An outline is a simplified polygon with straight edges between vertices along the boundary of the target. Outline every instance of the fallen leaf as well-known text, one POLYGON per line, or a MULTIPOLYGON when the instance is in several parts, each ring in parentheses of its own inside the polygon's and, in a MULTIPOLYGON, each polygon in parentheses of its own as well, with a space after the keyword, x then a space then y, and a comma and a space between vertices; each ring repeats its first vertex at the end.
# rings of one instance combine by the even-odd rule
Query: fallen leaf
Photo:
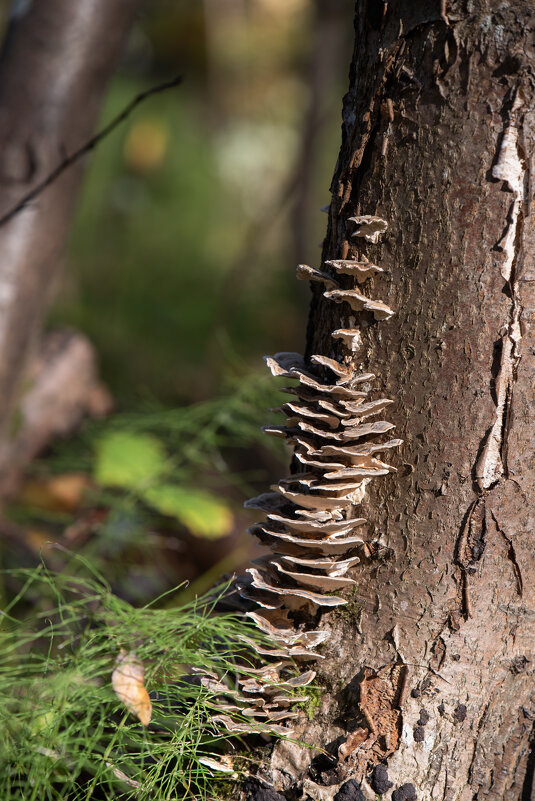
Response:
POLYGON ((59 505, 69 511, 74 511, 79 507, 82 501, 84 492, 87 490, 91 483, 88 475, 72 472, 58 475, 49 479, 48 484, 48 490, 59 505))
POLYGON ((111 762, 107 761, 106 764, 113 772, 116 777, 130 786, 135 788, 139 788, 142 784, 139 782, 129 778, 125 773, 115 766, 111 762))
POLYGON ((144 726, 148 726, 150 722, 152 713, 152 706, 150 698, 144 684, 144 677, 145 669, 141 661, 137 659, 134 653, 129 653, 121 649, 112 674, 112 685, 116 695, 132 714, 136 716, 144 726))
POLYGON ((72 472, 57 475, 45 480, 39 480, 31 479, 25 482, 20 492, 18 500, 23 505, 54 511, 75 511, 81 504, 84 491, 90 486, 89 476, 79 473, 72 472))

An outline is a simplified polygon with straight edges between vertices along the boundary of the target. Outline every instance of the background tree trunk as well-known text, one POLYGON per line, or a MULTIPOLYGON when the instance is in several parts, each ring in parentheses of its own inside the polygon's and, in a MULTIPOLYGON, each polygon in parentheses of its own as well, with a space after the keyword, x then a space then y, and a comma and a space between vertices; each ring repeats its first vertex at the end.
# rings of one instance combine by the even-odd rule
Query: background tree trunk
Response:
MULTIPOLYGON (((40 0, 30 4, 29 9, 14 20, 9 31, 0 66, 0 218, 10 211, 34 186, 42 181, 66 156, 83 145, 92 133, 108 81, 113 73, 125 37, 137 7, 135 0, 40 0)), ((31 346, 39 330, 60 265, 60 256, 69 228, 82 172, 81 162, 66 171, 35 200, 0 228, 0 427, 0 484, 6 465, 6 432, 31 346)))
POLYGON ((355 777, 369 799, 382 791, 394 799, 458 801, 534 799, 535 639, 534 459, 535 315, 535 236, 532 204, 533 146, 535 134, 535 9, 531 0, 450 2, 357 0, 356 43, 343 115, 343 143, 332 187, 333 197, 323 259, 355 256, 348 217, 358 214, 379 215, 390 222, 381 244, 366 244, 367 258, 386 269, 367 293, 397 310, 391 321, 373 324, 360 314, 364 347, 353 355, 329 336, 333 328, 350 327, 350 309, 324 300, 321 286, 314 290, 308 337, 308 353, 324 353, 375 373, 378 396, 396 399, 391 418, 404 442, 396 477, 373 482, 364 505, 372 539, 381 539, 379 550, 355 569, 358 590, 344 613, 329 617, 333 631, 325 664, 317 666, 325 688, 320 715, 298 735, 334 752, 346 741, 347 758, 313 762, 289 744, 276 746, 272 766, 280 787, 305 781, 305 798, 330 799, 341 782, 355 777), (346 738, 359 727, 374 732, 374 746, 366 752, 346 738), (386 765, 391 788, 371 772, 378 761, 386 765))

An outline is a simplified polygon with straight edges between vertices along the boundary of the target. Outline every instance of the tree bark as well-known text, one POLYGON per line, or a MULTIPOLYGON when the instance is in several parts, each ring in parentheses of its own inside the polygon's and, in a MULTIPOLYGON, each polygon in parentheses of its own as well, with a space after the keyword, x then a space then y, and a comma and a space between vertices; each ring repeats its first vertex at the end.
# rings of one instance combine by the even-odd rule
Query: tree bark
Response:
MULTIPOLYGON (((82 145, 92 132, 108 81, 113 72, 124 39, 137 7, 135 0, 40 0, 31 4, 29 10, 14 21, 9 32, 0 67, 0 218, 10 211, 32 188, 46 177, 64 158, 82 145)), ((5 435, 31 346, 39 330, 60 265, 60 256, 69 228, 82 173, 82 163, 68 169, 34 201, 0 228, 0 425, 3 429, 0 434, 0 475, 5 466, 5 435)))
POLYGON ((318 665, 323 704, 314 724, 304 726, 297 736, 333 752, 336 758, 313 761, 286 743, 275 747, 272 776, 287 790, 304 782, 305 798, 331 799, 341 783, 354 777, 368 799, 386 793, 385 798, 452 801, 524 801, 534 797, 535 550, 533 546, 535 480, 533 391, 535 387, 535 222, 532 204, 533 148, 535 136, 535 8, 530 0, 435 0, 356 0, 356 45, 343 112, 343 142, 332 186, 332 204, 322 260, 355 257, 358 252, 385 269, 366 292, 397 310, 391 321, 376 323, 360 312, 363 346, 353 354, 330 336, 334 328, 352 328, 351 310, 324 299, 321 286, 314 288, 308 335, 308 354, 322 353, 375 373, 378 396, 396 400, 390 418, 404 442, 396 476, 371 483, 362 514, 371 521, 370 538, 380 544, 354 570, 358 588, 344 614, 330 616, 332 631, 326 662, 318 665), (387 219, 390 227, 380 243, 354 249, 348 217, 370 214, 387 219), (366 752, 347 736, 359 729, 374 731, 374 747, 366 752), (373 766, 384 764, 389 778, 381 784, 373 766), (346 742, 345 759, 336 749, 346 742))

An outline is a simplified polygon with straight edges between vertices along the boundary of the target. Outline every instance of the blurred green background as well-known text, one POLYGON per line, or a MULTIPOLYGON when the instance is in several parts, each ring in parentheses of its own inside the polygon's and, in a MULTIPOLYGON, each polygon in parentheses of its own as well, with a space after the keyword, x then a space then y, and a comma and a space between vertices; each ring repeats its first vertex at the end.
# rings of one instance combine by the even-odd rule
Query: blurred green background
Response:
POLYGON ((304 348, 309 286, 294 279, 297 262, 317 264, 327 219, 319 208, 330 201, 329 186, 340 143, 341 107, 354 32, 350 0, 152 0, 143 5, 100 116, 103 126, 139 92, 181 73, 183 85, 148 99, 91 156, 48 328, 70 327, 86 334, 97 350, 102 376, 114 399, 114 411, 105 421, 87 423, 75 436, 50 448, 32 467, 22 491, 10 508, 10 520, 25 539, 25 556, 47 550, 49 560, 60 559, 50 541, 93 557, 123 595, 140 602, 185 579, 203 590, 221 574, 240 567, 257 551, 244 529, 254 518, 240 509, 248 494, 262 491, 286 470, 283 449, 261 444, 258 427, 269 421, 268 408, 279 403, 274 381, 264 376, 262 354, 304 348))
POLYGON ((65 278, 51 316, 51 323, 72 325, 88 334, 99 350, 104 378, 121 403, 129 406, 146 393, 168 401, 191 401, 214 394, 221 383, 228 349, 256 368, 260 353, 302 346, 308 293, 294 278, 295 260, 317 262, 326 222, 319 208, 329 202, 329 185, 339 145, 340 114, 351 31, 350 2, 318 3, 309 0, 156 0, 146 3, 102 112, 103 123, 120 111, 138 91, 180 73, 185 77, 181 87, 147 100, 117 132, 99 146, 88 167, 87 178, 66 261, 65 278), (319 56, 328 73, 316 76, 317 49, 330 45, 330 57, 319 56), (334 26, 339 36, 328 35, 334 26))

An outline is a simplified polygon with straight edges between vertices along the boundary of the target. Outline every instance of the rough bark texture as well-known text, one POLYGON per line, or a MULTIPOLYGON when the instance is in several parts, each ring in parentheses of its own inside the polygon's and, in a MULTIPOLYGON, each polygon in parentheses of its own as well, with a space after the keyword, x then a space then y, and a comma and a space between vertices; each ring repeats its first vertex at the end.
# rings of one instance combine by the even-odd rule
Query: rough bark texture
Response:
MULTIPOLYGON (((137 7, 135 0, 40 0, 30 4, 29 10, 12 23, 0 65, 0 218, 53 170, 65 156, 81 146, 92 132, 108 80, 113 71, 125 36, 137 7)), ((32 342, 39 328, 59 267, 59 260, 71 220, 74 203, 82 172, 82 164, 68 170, 36 200, 0 228, 0 421, 5 430, 32 342)), ((5 469, 6 447, 0 453, 0 473, 5 469)))
POLYGON ((535 387, 535 223, 532 205, 535 126, 535 8, 531 0, 462 0, 446 4, 429 0, 357 0, 356 43, 343 115, 343 143, 332 187, 333 197, 323 259, 355 257, 347 217, 371 213, 390 221, 381 244, 367 244, 364 253, 389 272, 373 279, 372 295, 398 311, 392 321, 376 323, 361 313, 364 347, 355 355, 343 350, 329 335, 334 328, 351 327, 351 309, 325 301, 319 288, 314 291, 307 351, 353 361, 356 370, 372 370, 377 376, 377 396, 397 400, 389 416, 404 442, 396 477, 372 483, 363 512, 373 523, 369 535, 383 545, 354 571, 359 586, 344 614, 327 616, 333 631, 326 661, 317 667, 324 686, 321 710, 313 724, 303 725, 302 738, 332 751, 337 758, 311 761, 308 753, 287 743, 275 747, 271 776, 288 797, 304 786, 304 798, 331 799, 346 780, 354 777, 367 797, 452 801, 525 801, 534 798, 535 642, 535 509, 535 436, 533 391, 535 387), (375 735, 373 748, 363 751, 361 730, 375 735))

